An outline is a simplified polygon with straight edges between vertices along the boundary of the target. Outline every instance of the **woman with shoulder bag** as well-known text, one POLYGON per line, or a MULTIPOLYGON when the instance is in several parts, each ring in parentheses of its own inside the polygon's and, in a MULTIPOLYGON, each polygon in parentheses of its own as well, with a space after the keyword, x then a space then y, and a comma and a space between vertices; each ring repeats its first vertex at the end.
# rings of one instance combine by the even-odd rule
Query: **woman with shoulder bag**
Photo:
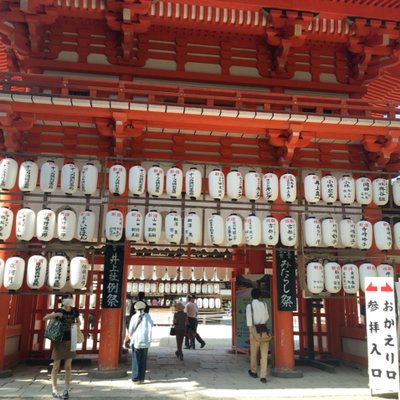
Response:
POLYGON ((182 302, 178 302, 175 307, 176 312, 174 313, 173 322, 175 330, 177 349, 175 353, 176 357, 183 361, 183 354, 182 347, 186 329, 188 322, 187 314, 184 311, 185 307, 182 302))
POLYGON ((68 294, 62 296, 62 307, 56 309, 51 313, 46 315, 43 320, 59 319, 63 324, 63 333, 61 341, 53 341, 52 359, 54 360, 53 367, 51 374, 52 392, 52 399, 68 399, 69 395, 71 378, 72 360, 76 355, 76 351, 71 351, 71 330, 74 323, 79 324, 79 313, 76 307, 72 307, 73 301, 72 294, 68 294), (60 369, 61 360, 64 360, 65 376, 65 390, 61 395, 57 390, 57 376, 60 369))

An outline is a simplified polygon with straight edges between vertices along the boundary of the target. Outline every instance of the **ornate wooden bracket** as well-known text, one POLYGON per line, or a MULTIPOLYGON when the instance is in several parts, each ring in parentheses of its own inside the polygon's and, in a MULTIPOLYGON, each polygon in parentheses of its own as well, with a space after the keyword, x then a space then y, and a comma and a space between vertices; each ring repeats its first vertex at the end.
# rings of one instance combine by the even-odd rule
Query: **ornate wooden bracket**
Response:
POLYGON ((24 131, 31 130, 34 124, 35 120, 35 115, 32 113, 16 113, 12 111, 11 106, 2 105, 0 109, 0 127, 3 131, 4 143, 5 150, 12 151, 20 151, 22 146, 21 141, 24 131))
POLYGON ((400 142, 399 140, 400 136, 400 131, 389 131, 387 135, 384 136, 366 135, 363 141, 363 145, 366 151, 369 152, 370 166, 372 168, 379 168, 383 167, 389 163, 392 154, 398 150, 400 142))

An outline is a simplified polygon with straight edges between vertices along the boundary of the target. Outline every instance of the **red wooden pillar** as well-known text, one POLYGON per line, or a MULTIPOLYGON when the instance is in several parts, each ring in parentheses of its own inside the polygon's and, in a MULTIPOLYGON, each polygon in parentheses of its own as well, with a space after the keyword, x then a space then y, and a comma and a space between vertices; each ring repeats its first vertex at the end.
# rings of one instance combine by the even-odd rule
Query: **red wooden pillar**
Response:
POLYGON ((265 254, 265 246, 260 245, 256 248, 248 250, 247 251, 247 257, 249 269, 249 273, 252 274, 264 274, 265 268, 267 267, 266 263, 265 254))

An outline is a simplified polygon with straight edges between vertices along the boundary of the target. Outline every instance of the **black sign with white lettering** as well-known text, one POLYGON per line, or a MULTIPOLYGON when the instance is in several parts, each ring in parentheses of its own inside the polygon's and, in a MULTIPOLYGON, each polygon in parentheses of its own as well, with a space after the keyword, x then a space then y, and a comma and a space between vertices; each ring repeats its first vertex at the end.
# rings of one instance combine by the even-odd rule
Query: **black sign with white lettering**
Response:
POLYGON ((297 307, 296 279, 295 272, 295 254, 293 250, 283 249, 285 250, 276 250, 277 278, 278 311, 295 311, 297 307))
POLYGON ((122 304, 122 285, 123 277, 124 255, 124 245, 115 245, 107 244, 105 248, 103 280, 102 301, 102 308, 121 308, 122 304))

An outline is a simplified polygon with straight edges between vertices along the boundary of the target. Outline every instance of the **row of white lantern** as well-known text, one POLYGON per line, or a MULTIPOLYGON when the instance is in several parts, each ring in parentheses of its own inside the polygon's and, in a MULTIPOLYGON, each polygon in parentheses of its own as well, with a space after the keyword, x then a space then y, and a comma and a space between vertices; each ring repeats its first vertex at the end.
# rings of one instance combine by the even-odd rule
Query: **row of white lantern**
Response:
MULTIPOLYGON (((304 229, 304 237, 306 246, 311 247, 317 247, 321 246, 332 247, 336 247, 339 243, 339 238, 342 245, 347 248, 357 248, 365 250, 371 248, 374 239, 376 247, 380 250, 389 250, 393 247, 392 230, 389 222, 382 220, 373 224, 366 220, 361 220, 356 223, 350 218, 344 218, 339 223, 332 217, 326 218, 321 222, 317 217, 310 217, 305 220, 304 229)), ((400 249, 400 221, 394 224, 394 239, 395 249, 400 249)))
POLYGON ((49 263, 44 256, 38 255, 33 255, 28 259, 26 267, 25 261, 22 257, 16 256, 8 258, 5 262, 0 258, 0 287, 2 286, 8 290, 19 290, 23 284, 24 277, 26 268, 26 283, 29 288, 36 290, 42 288, 45 284, 47 275, 47 286, 55 290, 61 290, 67 283, 69 277, 69 283, 72 289, 81 289, 86 286, 88 274, 90 267, 88 260, 84 257, 79 256, 72 258, 70 264, 64 255, 57 255, 50 258, 49 263))
MULTIPOLYGON (((40 182, 40 189, 45 193, 52 193, 57 189, 59 178, 59 168, 53 160, 49 160, 42 164, 39 177, 39 167, 35 162, 28 160, 21 163, 18 175, 18 163, 12 158, 4 158, 0 163, 0 189, 5 190, 11 190, 15 185, 18 177, 18 187, 21 192, 30 192, 35 190, 37 185, 38 177, 40 182)), ((75 163, 71 162, 64 165, 61 169, 61 179, 60 186, 62 191, 67 194, 71 195, 77 192, 80 174, 80 188, 83 194, 90 196, 94 194, 97 188, 98 174, 98 169, 94 164, 90 163, 85 164, 80 172, 78 167, 75 163)))
POLYGON ((324 265, 319 262, 311 262, 306 265, 307 287, 312 294, 320 294, 325 288, 328 293, 336 294, 343 288, 344 292, 348 294, 356 294, 360 289, 365 292, 365 277, 390 277, 394 278, 394 270, 392 266, 388 264, 381 264, 376 267, 372 263, 362 263, 358 268, 355 264, 349 263, 342 266, 335 262, 328 262, 324 265))
POLYGON ((135 293, 140 292, 144 292, 150 294, 155 294, 159 293, 162 294, 167 293, 167 294, 171 293, 184 294, 191 293, 214 294, 218 294, 220 291, 220 285, 217 283, 191 283, 183 282, 185 283, 177 282, 162 282, 158 283, 152 282, 133 282, 128 285, 128 291, 135 293))
MULTIPOLYGON (((41 241, 49 241, 56 237, 62 241, 69 241, 76 237, 79 241, 90 242, 94 240, 96 225, 96 216, 94 212, 90 210, 82 211, 78 217, 73 210, 66 208, 58 213, 57 218, 55 212, 50 209, 42 209, 37 214, 31 209, 26 207, 19 210, 16 215, 15 232, 17 240, 29 241, 35 236, 41 241)), ((0 207, 0 240, 7 240, 11 235, 14 216, 13 211, 5 207, 0 207)))

